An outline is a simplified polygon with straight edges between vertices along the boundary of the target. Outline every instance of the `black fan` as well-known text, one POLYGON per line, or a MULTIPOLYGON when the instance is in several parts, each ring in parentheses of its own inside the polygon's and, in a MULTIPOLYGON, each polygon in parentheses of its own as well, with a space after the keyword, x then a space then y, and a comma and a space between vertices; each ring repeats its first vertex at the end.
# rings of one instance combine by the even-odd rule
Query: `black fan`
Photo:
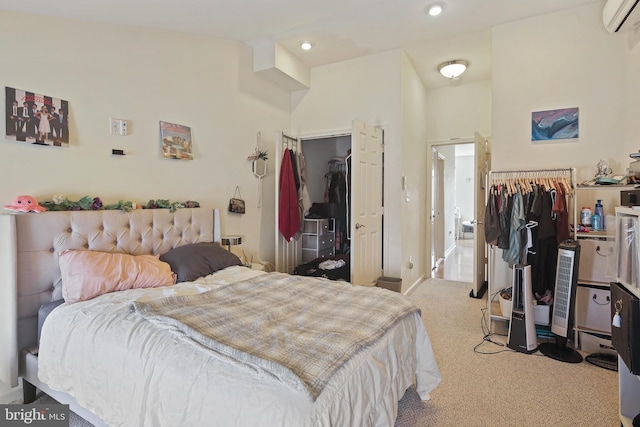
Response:
POLYGON ((539 346, 539 350, 545 355, 557 360, 569 363, 580 363, 583 359, 581 354, 574 349, 567 346, 567 338, 572 329, 573 315, 577 281, 580 250, 580 246, 577 241, 569 239, 559 244, 552 320, 551 331, 555 336, 555 343, 544 343, 539 346))

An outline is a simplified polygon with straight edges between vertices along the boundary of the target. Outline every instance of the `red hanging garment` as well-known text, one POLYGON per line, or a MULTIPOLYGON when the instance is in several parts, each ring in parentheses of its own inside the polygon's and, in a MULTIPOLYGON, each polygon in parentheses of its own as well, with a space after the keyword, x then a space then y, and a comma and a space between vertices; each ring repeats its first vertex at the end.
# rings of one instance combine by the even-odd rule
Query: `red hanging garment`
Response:
POLYGON ((284 151, 280 173, 280 186, 279 209, 279 229, 284 238, 288 241, 291 241, 298 231, 300 227, 300 218, 297 193, 289 149, 284 151))

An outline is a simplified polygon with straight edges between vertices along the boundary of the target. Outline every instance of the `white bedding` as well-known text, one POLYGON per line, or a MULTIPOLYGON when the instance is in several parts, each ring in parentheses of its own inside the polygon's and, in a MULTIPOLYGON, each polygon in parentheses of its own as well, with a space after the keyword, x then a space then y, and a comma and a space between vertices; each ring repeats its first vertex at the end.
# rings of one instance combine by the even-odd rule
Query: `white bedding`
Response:
POLYGON ((231 267, 193 282, 163 288, 139 289, 103 295, 90 301, 62 305, 53 311, 44 324, 39 353, 39 379, 54 389, 68 393, 110 425, 143 427, 176 426, 339 426, 393 426, 397 413, 397 403, 415 379, 420 397, 425 400, 441 380, 429 340, 419 315, 407 317, 391 330, 375 345, 361 352, 337 371, 314 403, 303 394, 270 378, 265 378, 201 350, 191 341, 145 320, 130 311, 130 303, 136 300, 149 300, 167 296, 198 293, 223 285, 265 273, 241 267, 231 267))

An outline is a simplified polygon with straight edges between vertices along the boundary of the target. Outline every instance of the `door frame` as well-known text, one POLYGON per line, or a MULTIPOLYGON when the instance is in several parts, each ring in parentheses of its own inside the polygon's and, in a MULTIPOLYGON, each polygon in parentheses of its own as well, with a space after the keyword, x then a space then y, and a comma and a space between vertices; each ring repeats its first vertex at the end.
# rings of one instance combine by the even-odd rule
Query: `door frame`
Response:
MULTIPOLYGON (((444 229, 444 219, 443 215, 444 209, 444 167, 446 158, 436 147, 432 147, 432 167, 431 171, 432 181, 432 187, 431 206, 430 227, 437 229, 444 229)), ((435 270, 440 262, 444 260, 445 255, 444 240, 444 233, 437 233, 431 240, 431 253, 430 274, 435 270)))
MULTIPOLYGON (((348 136, 353 137, 353 125, 352 127, 330 131, 321 131, 305 133, 287 132, 287 136, 295 135, 300 145, 299 149, 302 150, 303 142, 306 140, 312 140, 348 136)), ((385 170, 384 139, 383 140, 382 167, 382 231, 382 264, 381 269, 384 270, 388 256, 388 245, 389 240, 385 234, 385 230, 388 230, 387 224, 388 216, 384 214, 386 212, 384 204, 385 194, 387 190, 387 186, 385 170)), ((375 127, 382 129, 383 139, 387 129, 387 125, 375 125, 375 127)), ((278 238, 277 217, 276 218, 276 239, 278 238)), ((277 188, 279 179, 276 175, 276 186, 277 188)))
MULTIPOLYGON (((436 238, 431 219, 430 218, 433 206, 433 196, 431 193, 430 196, 425 198, 426 205, 426 238, 429 244, 425 245, 430 249, 426 255, 426 264, 429 268, 430 274, 437 265, 433 263, 432 246, 435 238, 436 238)), ((445 140, 431 141, 427 142, 427 170, 434 171, 433 158, 433 152, 438 150, 438 146, 446 146, 462 144, 475 144, 475 138, 460 138, 445 140)), ((432 172, 426 174, 427 176, 427 190, 432 192, 433 184, 432 172)), ((477 155, 474 151, 474 163, 477 159, 477 155)), ((474 247, 474 262, 475 264, 476 251, 474 247)), ((476 197, 477 187, 474 190, 474 198, 476 197)), ((471 290, 472 294, 476 289, 471 290)), ((482 218, 475 220, 484 220, 482 218)), ((470 284, 473 288, 473 283, 470 284)), ((488 139, 490 137, 484 137, 488 139)), ((437 259, 434 261, 437 263, 437 259)))

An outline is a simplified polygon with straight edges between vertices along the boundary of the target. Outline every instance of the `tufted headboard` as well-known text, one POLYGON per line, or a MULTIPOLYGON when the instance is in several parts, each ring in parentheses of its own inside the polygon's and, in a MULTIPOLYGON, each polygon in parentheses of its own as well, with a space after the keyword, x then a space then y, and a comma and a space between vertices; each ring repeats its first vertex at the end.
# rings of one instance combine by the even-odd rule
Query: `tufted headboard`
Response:
POLYGON ((191 243, 220 241, 219 211, 215 209, 197 208, 183 208, 171 213, 169 209, 151 209, 135 210, 128 213, 114 210, 96 211, 70 211, 0 215, 0 379, 12 387, 18 385, 19 355, 21 350, 37 345, 37 315, 40 305, 51 301, 55 286, 59 286, 61 274, 58 264, 58 253, 65 249, 83 249, 107 252, 118 252, 136 255, 147 254, 162 254, 175 247, 191 243))

